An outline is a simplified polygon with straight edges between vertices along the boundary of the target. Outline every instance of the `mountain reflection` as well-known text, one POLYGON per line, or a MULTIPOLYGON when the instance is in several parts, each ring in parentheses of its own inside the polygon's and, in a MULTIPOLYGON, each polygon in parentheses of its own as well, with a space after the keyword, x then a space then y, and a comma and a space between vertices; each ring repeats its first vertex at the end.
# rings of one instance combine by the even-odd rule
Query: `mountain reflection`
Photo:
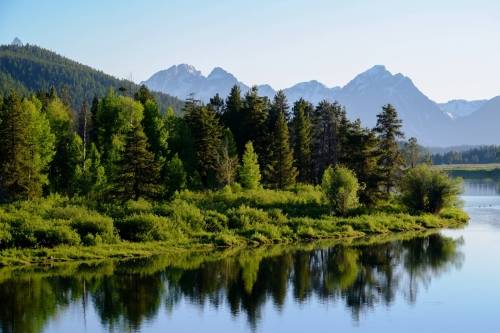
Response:
POLYGON ((183 301, 202 308, 208 303, 213 311, 223 311, 220 305, 227 305, 233 316, 245 315, 251 328, 257 328, 264 304, 271 301, 278 310, 285 308, 289 302, 307 303, 312 299, 333 303, 342 303, 349 309, 355 321, 359 320, 361 313, 380 304, 390 306, 398 296, 403 297, 409 302, 415 302, 419 289, 429 284, 432 277, 462 263, 463 256, 458 250, 461 242, 438 234, 377 244, 337 245, 319 249, 309 246, 262 248, 248 250, 201 253, 184 253, 126 262, 105 262, 97 264, 70 265, 53 268, 22 271, 0 270, 0 325, 2 332, 41 332, 48 323, 70 306, 77 305, 84 311, 94 308, 104 329, 111 331, 138 331, 144 323, 173 310, 183 301))

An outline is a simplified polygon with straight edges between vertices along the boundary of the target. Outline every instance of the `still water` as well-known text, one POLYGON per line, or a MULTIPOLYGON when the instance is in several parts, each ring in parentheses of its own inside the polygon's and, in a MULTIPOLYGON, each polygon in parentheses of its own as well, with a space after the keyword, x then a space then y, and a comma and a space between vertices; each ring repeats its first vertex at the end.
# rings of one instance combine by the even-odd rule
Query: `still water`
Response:
POLYGON ((407 236, 388 242, 376 239, 346 245, 332 244, 263 248, 251 251, 227 251, 219 253, 194 253, 126 262, 106 262, 82 265, 74 264, 50 269, 0 270, 0 329, 4 332, 288 332, 500 332, 500 196, 498 182, 470 180, 465 182, 464 205, 471 218, 470 225, 463 229, 418 236, 407 236))

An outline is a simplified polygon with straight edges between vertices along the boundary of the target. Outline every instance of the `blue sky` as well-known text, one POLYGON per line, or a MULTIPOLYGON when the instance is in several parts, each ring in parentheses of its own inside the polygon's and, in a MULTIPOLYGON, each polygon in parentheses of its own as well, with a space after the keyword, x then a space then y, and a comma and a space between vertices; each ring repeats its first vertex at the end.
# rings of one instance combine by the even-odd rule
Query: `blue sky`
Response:
POLYGON ((330 86, 344 85, 357 74, 376 64, 383 64, 393 72, 400 72, 412 78, 416 85, 429 97, 439 102, 454 98, 479 99, 500 95, 500 0, 307 0, 263 0, 241 1, 217 0, 147 1, 117 0, 55 1, 0 0, 0 44, 10 43, 16 35, 24 42, 36 44, 114 75, 140 81, 157 71, 179 63, 190 63, 206 74, 215 66, 221 66, 248 84, 270 83, 274 88, 284 88, 300 81, 316 79, 330 86))

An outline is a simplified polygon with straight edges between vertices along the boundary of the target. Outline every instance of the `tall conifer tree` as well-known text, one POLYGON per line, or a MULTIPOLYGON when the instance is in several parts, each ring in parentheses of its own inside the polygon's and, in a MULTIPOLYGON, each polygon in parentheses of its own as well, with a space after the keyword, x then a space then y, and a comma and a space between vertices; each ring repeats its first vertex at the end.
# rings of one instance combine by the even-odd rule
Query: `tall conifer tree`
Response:
POLYGON ((312 182, 311 148, 312 142, 312 132, 311 115, 313 110, 313 106, 302 98, 295 102, 293 109, 293 113, 294 115, 292 123, 293 133, 292 132, 295 163, 298 173, 298 180, 302 182, 312 182))
POLYGON ((399 118, 396 110, 392 105, 388 104, 382 108, 382 112, 377 115, 377 123, 374 129, 378 135, 379 141, 379 148, 380 154, 379 163, 381 180, 384 187, 386 196, 388 196, 391 190, 394 186, 400 174, 404 161, 397 142, 405 137, 401 130, 402 126, 402 122, 399 118))

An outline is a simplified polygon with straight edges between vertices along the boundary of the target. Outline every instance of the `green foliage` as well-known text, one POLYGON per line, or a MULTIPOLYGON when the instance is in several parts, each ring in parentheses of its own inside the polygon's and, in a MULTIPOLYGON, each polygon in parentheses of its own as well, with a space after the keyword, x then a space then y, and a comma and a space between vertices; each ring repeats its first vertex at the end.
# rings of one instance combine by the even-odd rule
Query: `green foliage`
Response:
POLYGON ((217 115, 212 109, 205 106, 194 100, 188 100, 184 108, 185 118, 193 137, 197 164, 197 169, 205 186, 212 187, 215 185, 215 178, 217 167, 217 157, 222 143, 221 139, 222 131, 217 115))
POLYGON ((173 201, 167 204, 164 204, 156 208, 156 214, 164 216, 169 217, 175 225, 184 226, 188 227, 192 230, 198 231, 202 229, 204 225, 204 217, 200 209, 195 205, 180 199, 174 199, 173 201))
POLYGON ((36 98, 20 100, 17 94, 13 93, 5 98, 0 109, 0 200, 8 200, 39 197, 42 192, 42 187, 47 184, 47 170, 54 154, 54 136, 51 132, 49 123, 44 114, 40 112, 41 104, 36 98))
POLYGON ((333 168, 331 167, 326 169, 323 176, 322 185, 323 191, 331 207, 333 213, 342 215, 346 215, 347 213, 358 205, 358 197, 359 185, 355 174, 349 169, 342 166, 337 166, 333 168))
POLYGON ((453 179, 448 177, 443 171, 432 168, 426 165, 420 165, 412 169, 407 170, 400 184, 401 200, 412 212, 425 212, 437 214, 444 208, 456 205, 461 188, 461 183, 459 179, 453 179))
POLYGON ((225 130, 223 135, 222 142, 217 155, 216 168, 216 175, 217 181, 219 186, 222 187, 233 184, 236 177, 238 166, 238 157, 237 153, 236 148, 232 134, 229 130, 225 130))
POLYGON ((182 161, 176 153, 173 158, 165 164, 163 174, 165 189, 165 196, 168 198, 172 197, 175 193, 181 191, 186 187, 187 183, 187 175, 182 161))
POLYGON ((380 156, 378 160, 381 182, 385 190, 385 197, 387 198, 390 192, 395 186, 399 177, 404 161, 398 146, 398 140, 404 138, 404 134, 401 130, 402 122, 399 118, 397 112, 393 106, 389 104, 383 107, 381 113, 377 115, 377 124, 374 130, 378 135, 380 156))
POLYGON ((294 184, 297 176, 297 171, 293 164, 294 164, 293 155, 289 143, 290 142, 287 121, 286 123, 285 113, 282 111, 278 113, 274 127, 275 129, 272 136, 270 151, 268 158, 267 173, 269 183, 273 186, 281 189, 294 184))
MULTIPOLYGON (((111 86, 115 89, 123 87, 136 92, 140 87, 129 81, 121 80, 61 56, 51 51, 32 45, 27 45, 19 47, 4 44, 0 49, 0 94, 7 94, 12 88, 24 94, 46 90, 54 86, 59 91, 66 90, 72 107, 76 111, 85 101, 90 102, 94 96, 103 97, 111 86)), ((184 103, 176 98, 166 94, 154 92, 153 95, 163 110, 170 105, 179 113, 184 103)))
POLYGON ((295 102, 293 109, 294 116, 292 122, 293 130, 292 134, 293 140, 293 147, 295 162, 298 173, 298 180, 302 182, 312 182, 312 130, 311 115, 313 111, 313 107, 311 103, 307 102, 301 98, 295 102))
POLYGON ((144 213, 142 214, 136 214, 127 217, 117 223, 116 226, 122 239, 139 242, 165 240, 171 237, 179 237, 180 233, 178 232, 172 233, 173 227, 171 222, 168 218, 151 214, 144 213))
POLYGON ((242 164, 239 171, 239 180, 243 188, 250 189, 255 189, 259 187, 261 178, 260 169, 258 162, 258 156, 254 151, 252 142, 248 142, 245 146, 245 150, 244 154, 242 158, 242 164))
POLYGON ((160 167, 155 159, 153 154, 149 151, 146 137, 140 125, 137 125, 131 129, 127 135, 123 154, 121 159, 116 163, 115 167, 116 173, 109 193, 114 198, 124 201, 131 199, 136 200, 141 197, 148 198, 158 197, 161 192, 161 188, 158 184, 160 176, 160 167))

